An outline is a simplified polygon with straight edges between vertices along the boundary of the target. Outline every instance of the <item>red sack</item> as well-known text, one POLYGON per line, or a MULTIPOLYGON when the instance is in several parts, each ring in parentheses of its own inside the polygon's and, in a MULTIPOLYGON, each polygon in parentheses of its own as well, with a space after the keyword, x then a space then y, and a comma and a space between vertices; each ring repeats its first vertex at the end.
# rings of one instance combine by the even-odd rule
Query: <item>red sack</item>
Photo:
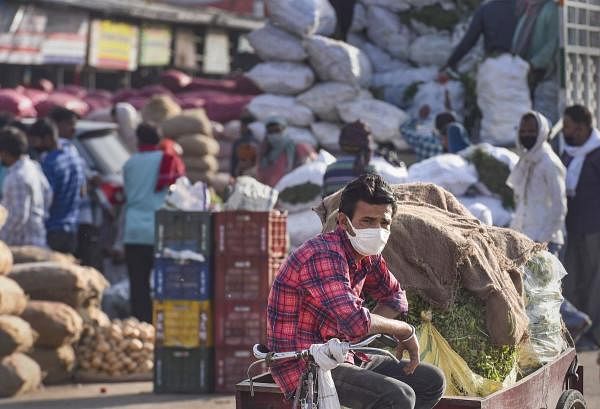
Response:
POLYGON ((179 92, 191 83, 192 79, 189 75, 181 71, 175 70, 167 70, 161 74, 161 84, 168 89, 173 92, 179 92))
POLYGON ((134 96, 122 102, 126 102, 131 104, 138 111, 142 109, 150 99, 149 97, 140 96, 138 95, 139 96, 134 96))
POLYGON ((170 90, 165 87, 161 85, 148 85, 143 87, 138 90, 138 96, 147 97, 151 97, 157 95, 166 95, 173 96, 173 94, 170 90))
POLYGON ((112 100, 113 103, 124 102, 138 95, 140 93, 136 90, 134 89, 124 88, 126 89, 121 89, 119 90, 113 95, 112 100))
POLYGON ((89 97, 96 97, 103 98, 108 100, 112 100, 113 96, 113 93, 109 91, 100 89, 98 90, 93 90, 88 92, 87 95, 89 97))
POLYGON ((244 75, 239 75, 234 78, 235 84, 236 82, 236 87, 235 92, 239 94, 248 95, 258 95, 263 94, 263 91, 249 78, 244 75))
POLYGON ((89 109, 89 113, 101 109, 112 107, 111 99, 102 97, 97 95, 88 95, 82 100, 88 104, 89 109))
POLYGON ((55 90, 59 93, 72 95, 78 98, 83 98, 87 95, 88 91, 83 87, 75 85, 67 85, 55 90))
POLYGON ((40 79, 34 84, 33 84, 32 88, 33 88, 49 93, 53 92, 55 88, 53 83, 50 80, 46 79, 40 79))
POLYGON ((47 92, 32 88, 29 88, 19 87, 18 90, 22 95, 24 95, 29 98, 34 106, 43 101, 47 99, 49 95, 47 92))
POLYGON ((8 112, 18 117, 35 117, 37 113, 31 100, 26 96, 12 89, 0 89, 0 111, 8 112))
POLYGON ((229 80, 217 80, 202 78, 194 78, 189 85, 185 87, 184 91, 188 92, 195 91, 210 91, 225 92, 232 93, 236 91, 236 85, 235 81, 229 80))
POLYGON ((182 109, 183 110, 199 108, 203 108, 206 103, 204 99, 200 97, 192 95, 188 95, 181 97, 177 96, 176 100, 182 109))
POLYGON ((35 106, 39 117, 45 117, 56 107, 64 107, 76 113, 81 117, 85 116, 89 111, 89 105, 81 99, 69 94, 56 92, 57 93, 50 94, 48 98, 35 106))
POLYGON ((249 95, 240 95, 220 93, 213 93, 211 94, 205 94, 204 98, 206 102, 204 109, 206 110, 207 116, 213 121, 223 123, 240 118, 245 108, 255 96, 249 95))

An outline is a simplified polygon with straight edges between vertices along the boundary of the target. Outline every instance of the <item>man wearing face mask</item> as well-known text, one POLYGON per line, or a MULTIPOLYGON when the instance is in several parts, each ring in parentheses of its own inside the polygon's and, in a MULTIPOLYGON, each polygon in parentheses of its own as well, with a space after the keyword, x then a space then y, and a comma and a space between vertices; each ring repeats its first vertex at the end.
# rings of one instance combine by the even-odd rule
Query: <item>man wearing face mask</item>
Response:
MULTIPOLYGON (((389 238, 392 219, 396 211, 396 201, 391 189, 379 175, 365 174, 344 187, 339 209, 337 230, 314 237, 291 254, 280 269, 272 287, 268 302, 267 325, 268 347, 273 351, 282 352, 308 348, 312 344, 321 344, 332 338, 350 341, 356 341, 370 334, 385 333, 396 336, 400 341, 397 355, 400 359, 404 350, 409 352, 410 360, 396 363, 389 358, 377 356, 357 357, 363 362, 358 366, 351 355, 345 361, 331 372, 341 405, 354 408, 408 408, 429 409, 436 405, 446 388, 443 374, 437 368, 420 363, 418 342, 413 327, 397 318, 408 311, 408 304, 404 292, 389 270, 381 254, 389 238), (372 311, 363 307, 365 293, 378 303, 372 311)), ((293 397, 303 370, 302 362, 292 361, 273 365, 271 375, 289 400, 293 397)))
POLYGON ((560 150, 562 162, 567 167, 566 184, 568 207, 566 219, 567 241, 565 257, 565 266, 569 274, 565 279, 565 295, 576 307, 589 315, 593 323, 592 328, 581 341, 581 348, 597 349, 600 344, 600 300, 597 296, 600 292, 600 218, 597 213, 600 208, 600 132, 592 126, 592 115, 588 109, 578 104, 565 109, 563 120, 564 145, 560 150))
POLYGON ((278 117, 272 117, 266 121, 266 135, 264 140, 261 144, 257 174, 257 180, 264 184, 274 187, 283 176, 312 159, 316 155, 313 148, 306 144, 300 143, 296 144, 289 136, 286 131, 287 126, 287 122, 284 118, 278 117))

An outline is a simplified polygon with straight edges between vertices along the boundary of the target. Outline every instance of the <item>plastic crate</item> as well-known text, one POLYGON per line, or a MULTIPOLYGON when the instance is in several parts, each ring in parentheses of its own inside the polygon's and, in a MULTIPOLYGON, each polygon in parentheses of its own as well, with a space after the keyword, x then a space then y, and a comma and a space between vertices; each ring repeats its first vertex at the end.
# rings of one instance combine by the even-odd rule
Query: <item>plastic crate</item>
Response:
POLYGON ((154 393, 186 393, 197 394, 212 393, 214 390, 214 364, 215 352, 213 348, 198 348, 194 349, 174 348, 156 348, 155 353, 154 378, 154 393))
POLYGON ((281 258, 249 257, 232 257, 220 256, 215 259, 214 267, 215 271, 215 300, 221 302, 225 301, 258 302, 266 303, 272 283, 283 261, 281 258))
POLYGON ((209 262, 202 262, 187 260, 181 260, 159 257, 155 259, 153 271, 153 279, 154 285, 153 298, 160 300, 188 300, 203 301, 213 299, 213 276, 209 262))
POLYGON ((261 342, 266 343, 266 322, 267 318, 266 314, 267 306, 267 302, 255 303, 244 303, 220 302, 215 304, 215 320, 214 324, 215 338, 215 345, 223 347, 250 348, 256 343, 261 342))
POLYGON ((154 301, 153 308, 153 322, 156 329, 156 345, 160 347, 209 348, 214 346, 212 304, 208 301, 154 301))
POLYGON ((155 240, 155 244, 156 251, 160 253, 166 248, 179 251, 184 250, 190 250, 203 255, 208 258, 212 255, 212 241, 213 232, 212 221, 212 213, 206 212, 196 212, 165 210, 156 211, 155 240))
MULTIPOLYGON (((237 384, 247 378, 247 370, 251 363, 256 360, 252 354, 251 347, 247 348, 217 348, 215 352, 215 392, 220 393, 234 393, 237 384)), ((255 373, 266 372, 266 365, 254 367, 255 373)))
POLYGON ((215 241, 215 255, 251 257, 251 256, 274 257, 287 257, 288 246, 287 227, 287 215, 275 211, 271 212, 259 212, 232 211, 214 213, 215 241))

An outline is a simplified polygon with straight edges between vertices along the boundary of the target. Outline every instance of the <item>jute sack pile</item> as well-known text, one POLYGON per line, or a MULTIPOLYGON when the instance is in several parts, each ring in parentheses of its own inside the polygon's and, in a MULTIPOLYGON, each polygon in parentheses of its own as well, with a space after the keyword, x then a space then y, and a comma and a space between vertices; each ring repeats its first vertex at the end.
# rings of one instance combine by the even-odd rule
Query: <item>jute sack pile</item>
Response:
POLYGON ((83 329, 83 321, 79 314, 73 309, 67 305, 62 303, 45 301, 30 301, 21 317, 40 335, 35 343, 35 347, 52 348, 58 348, 64 345, 69 345, 79 340, 83 329))
POLYGON ((68 381, 72 378, 76 361, 75 349, 70 345, 64 345, 56 349, 36 348, 27 354, 38 363, 43 373, 43 383, 46 385, 53 385, 62 383, 68 381))
POLYGON ((0 397, 9 397, 35 390, 41 385, 42 373, 38 364, 33 360, 27 356, 21 353, 16 353, 0 359, 0 397))
POLYGON ((34 246, 11 246, 10 249, 14 260, 14 264, 19 264, 37 262, 53 262, 77 264, 77 260, 73 256, 57 252, 55 252, 45 248, 34 246))
POLYGON ((37 337, 37 333, 33 331, 29 323, 22 319, 16 316, 9 316, 5 315, 0 317, 0 357, 10 355, 17 352, 27 352, 32 348, 37 337))
POLYGON ((19 316, 25 309, 27 302, 27 298, 22 288, 13 280, 7 277, 0 276, 0 315, 14 315, 19 316))
POLYGON ((170 95, 155 95, 148 101, 142 109, 141 114, 144 121, 156 124, 160 124, 164 121, 173 117, 181 113, 181 107, 176 103, 170 95))

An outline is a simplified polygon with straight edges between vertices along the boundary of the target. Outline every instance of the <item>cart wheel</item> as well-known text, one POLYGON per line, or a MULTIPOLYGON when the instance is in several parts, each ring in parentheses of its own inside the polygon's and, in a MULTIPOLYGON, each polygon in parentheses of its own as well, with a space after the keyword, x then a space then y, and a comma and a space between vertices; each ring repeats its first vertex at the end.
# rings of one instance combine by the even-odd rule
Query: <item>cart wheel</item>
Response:
POLYGON ((556 409, 586 409, 587 407, 583 395, 579 391, 575 390, 566 390, 561 396, 557 404, 556 409))

